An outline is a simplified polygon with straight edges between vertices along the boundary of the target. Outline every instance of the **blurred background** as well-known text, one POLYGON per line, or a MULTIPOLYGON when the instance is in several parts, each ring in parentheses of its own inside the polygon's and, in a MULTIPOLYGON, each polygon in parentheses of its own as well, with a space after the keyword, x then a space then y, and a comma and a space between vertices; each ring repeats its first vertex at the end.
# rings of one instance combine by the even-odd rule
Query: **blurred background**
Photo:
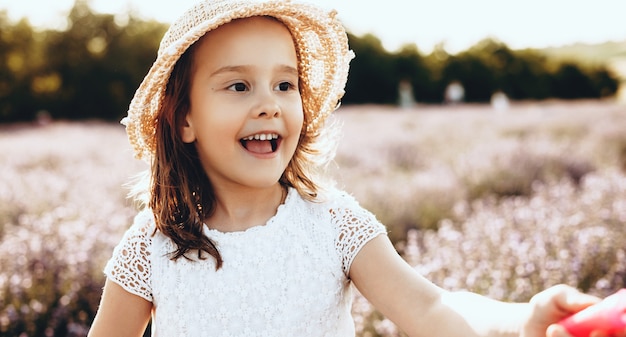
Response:
MULTIPOLYGON (((626 12, 626 5, 618 0, 599 2, 591 8, 583 2, 546 2, 526 3, 521 7, 483 0, 471 5, 459 1, 427 2, 394 1, 382 7, 379 3, 348 1, 337 4, 350 33, 350 43, 357 56, 352 65, 343 104, 399 104, 399 90, 403 90, 402 103, 416 102, 428 104, 455 101, 490 102, 494 94, 516 100, 604 98, 616 96, 625 77, 626 31, 616 14, 626 12)), ((15 1, 3 0, 6 9, 0 11, 0 65, 0 122, 28 121, 45 115, 53 119, 96 119, 118 120, 123 116, 134 91, 154 60, 159 41, 168 23, 154 18, 172 21, 181 11, 181 5, 160 6, 146 1, 118 2, 116 7, 104 1, 53 2, 38 0, 15 1)), ((321 6, 331 7, 331 2, 326 0, 321 6)))
MULTIPOLYGON (((466 289, 504 300, 526 301, 535 293, 556 283, 566 283, 602 297, 626 286, 626 28, 623 23, 626 2, 620 0, 566 1, 529 0, 518 4, 493 0, 419 0, 355 1, 311 0, 326 8, 336 8, 348 31, 350 44, 355 53, 343 102, 335 117, 343 124, 344 135, 329 173, 385 224, 398 251, 428 279, 451 290, 466 289)), ((0 336, 85 336, 96 311, 104 278, 101 270, 137 211, 125 185, 148 166, 133 158, 123 127, 119 125, 133 94, 155 58, 160 39, 170 23, 194 0, 168 1, 0 0, 0 336)), ((358 336, 404 336, 357 293, 353 310, 358 336)))

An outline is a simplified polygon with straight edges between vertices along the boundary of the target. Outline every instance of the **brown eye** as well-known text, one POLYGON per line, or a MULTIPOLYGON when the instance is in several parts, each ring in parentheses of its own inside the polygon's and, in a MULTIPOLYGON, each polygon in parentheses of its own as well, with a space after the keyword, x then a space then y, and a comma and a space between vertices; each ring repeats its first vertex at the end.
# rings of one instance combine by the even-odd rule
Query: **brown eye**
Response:
POLYGON ((248 89, 246 85, 243 83, 236 83, 228 87, 229 90, 240 92, 246 91, 248 89))
POLYGON ((292 87, 291 83, 287 82, 281 82, 277 87, 278 90, 281 91, 287 91, 291 89, 292 87))

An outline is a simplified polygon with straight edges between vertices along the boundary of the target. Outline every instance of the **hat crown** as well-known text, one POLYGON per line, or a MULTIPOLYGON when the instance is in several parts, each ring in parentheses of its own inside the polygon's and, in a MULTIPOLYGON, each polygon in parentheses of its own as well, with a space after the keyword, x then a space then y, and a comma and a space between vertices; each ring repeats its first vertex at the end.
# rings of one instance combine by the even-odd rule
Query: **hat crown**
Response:
POLYGON ((156 151, 156 124, 171 71, 182 54, 192 45, 208 32, 232 20, 255 16, 271 16, 282 22, 289 30, 293 38, 298 58, 298 69, 300 76, 302 102, 307 123, 305 130, 314 134, 318 132, 326 117, 335 110, 340 99, 343 95, 348 73, 349 63, 354 55, 349 49, 347 35, 343 26, 336 18, 336 11, 328 12, 312 5, 284 0, 202 0, 186 11, 171 25, 161 41, 156 60, 136 92, 130 105, 127 117, 121 122, 126 125, 130 142, 133 146, 137 157, 149 160, 156 151))
POLYGON ((238 17, 245 17, 245 11, 252 11, 251 6, 272 2, 281 3, 281 1, 253 0, 203 0, 196 3, 175 20, 165 34, 160 43, 158 54, 162 54, 169 50, 179 41, 185 38, 185 36, 192 34, 199 29, 202 29, 203 24, 209 20, 215 22, 224 21, 222 24, 238 17))

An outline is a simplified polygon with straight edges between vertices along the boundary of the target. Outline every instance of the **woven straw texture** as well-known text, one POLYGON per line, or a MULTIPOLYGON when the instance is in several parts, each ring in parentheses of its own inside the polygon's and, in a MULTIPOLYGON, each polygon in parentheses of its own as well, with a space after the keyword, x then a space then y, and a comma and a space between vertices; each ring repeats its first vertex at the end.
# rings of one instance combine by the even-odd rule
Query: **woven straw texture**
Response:
POLYGON ((294 40, 298 57, 303 107, 309 124, 305 126, 308 132, 316 133, 323 124, 327 116, 335 110, 343 94, 348 74, 349 62, 355 55, 349 50, 347 36, 344 28, 336 17, 336 11, 327 12, 310 4, 287 1, 231 0, 201 1, 185 12, 168 30, 161 41, 156 60, 136 92, 131 102, 127 117, 121 121, 126 127, 129 139, 137 158, 150 161, 155 152, 155 127, 168 79, 176 62, 187 49, 207 32, 235 19, 256 16, 272 16, 284 23, 290 31, 294 40))

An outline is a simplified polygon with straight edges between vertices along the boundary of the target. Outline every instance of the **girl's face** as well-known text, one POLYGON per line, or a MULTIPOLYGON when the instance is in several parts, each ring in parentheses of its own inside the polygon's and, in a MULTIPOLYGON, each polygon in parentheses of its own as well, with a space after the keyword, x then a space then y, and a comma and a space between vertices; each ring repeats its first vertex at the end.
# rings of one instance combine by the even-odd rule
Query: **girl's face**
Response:
POLYGON ((298 86, 297 56, 292 38, 287 28, 279 22, 270 18, 255 17, 233 21, 207 33, 194 47, 190 94, 190 107, 182 133, 182 141, 195 144, 203 167, 215 188, 241 186, 260 188, 272 186, 277 183, 292 157, 298 144, 304 117, 301 98, 298 86))

